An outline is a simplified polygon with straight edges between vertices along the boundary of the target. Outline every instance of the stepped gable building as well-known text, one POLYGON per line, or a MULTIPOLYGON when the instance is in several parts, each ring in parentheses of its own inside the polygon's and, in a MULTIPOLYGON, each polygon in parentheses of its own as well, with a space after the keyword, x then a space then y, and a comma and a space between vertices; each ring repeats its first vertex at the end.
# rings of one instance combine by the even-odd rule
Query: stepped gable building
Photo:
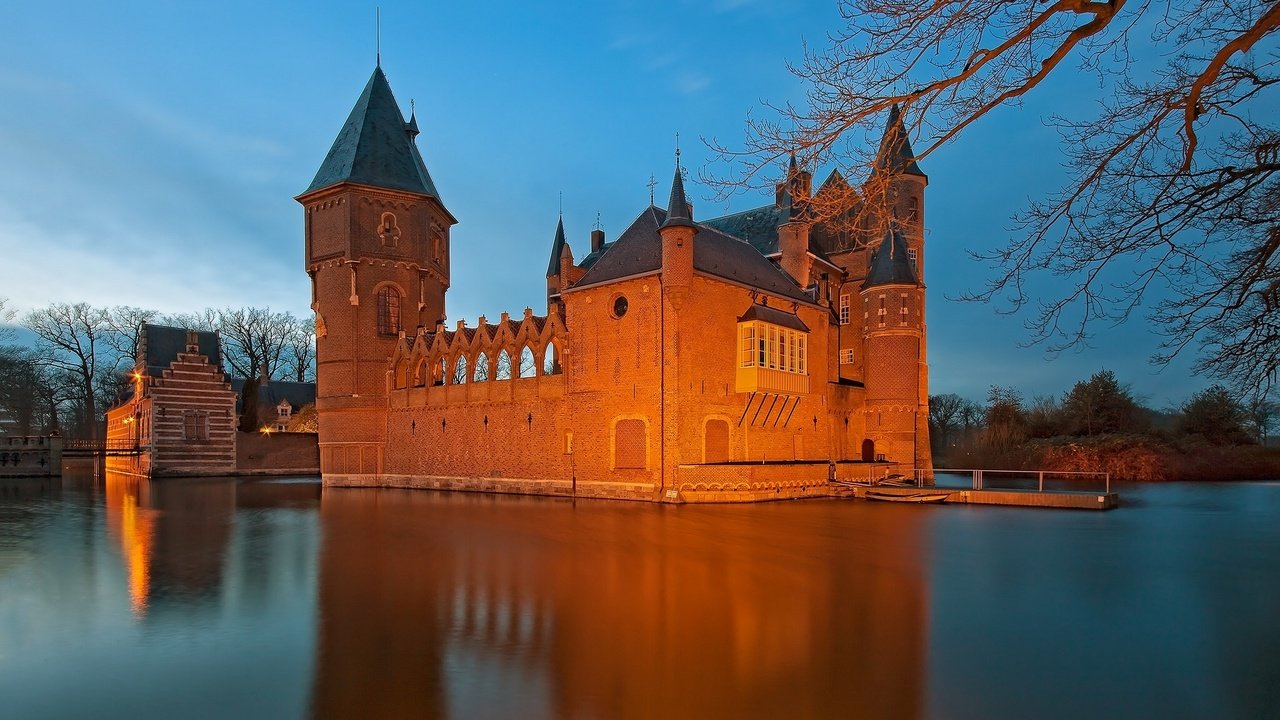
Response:
MULTIPOLYGON (((305 210, 305 259, 317 324, 317 405, 322 472, 326 486, 415 487, 695 502, 774 499, 828 494, 828 480, 930 469, 922 221, 926 178, 914 159, 898 112, 890 116, 875 173, 894 197, 896 219, 884 235, 816 220, 810 208, 811 175, 794 162, 771 205, 711 220, 698 220, 688 200, 678 159, 666 208, 649 204, 612 243, 596 228, 584 257, 576 262, 561 219, 555 230, 547 271, 547 315, 502 313, 497 321, 444 323, 453 217, 446 208, 416 146, 417 117, 405 121, 380 66, 369 81, 310 186, 297 198, 305 210)), ((835 171, 816 193, 857 193, 835 171)))
POLYGON ((107 442, 138 447, 140 454, 136 461, 130 457, 130 469, 141 474, 174 474, 209 475, 230 473, 236 468, 236 395, 221 366, 220 341, 218 334, 145 323, 141 329, 138 355, 131 377, 133 381, 129 397, 106 412, 107 442))

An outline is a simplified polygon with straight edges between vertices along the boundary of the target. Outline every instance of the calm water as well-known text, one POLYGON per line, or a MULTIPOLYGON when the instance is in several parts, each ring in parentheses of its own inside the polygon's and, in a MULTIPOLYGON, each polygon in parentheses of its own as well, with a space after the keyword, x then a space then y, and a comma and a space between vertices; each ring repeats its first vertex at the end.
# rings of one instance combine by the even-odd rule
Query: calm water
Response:
POLYGON ((313 481, 140 481, 111 476, 104 480, 0 481, 0 717, 190 718, 389 717, 494 718, 883 718, 1280 717, 1280 483, 1122 488, 1127 506, 1109 513, 809 501, 745 506, 680 507, 400 491, 324 491, 313 481))

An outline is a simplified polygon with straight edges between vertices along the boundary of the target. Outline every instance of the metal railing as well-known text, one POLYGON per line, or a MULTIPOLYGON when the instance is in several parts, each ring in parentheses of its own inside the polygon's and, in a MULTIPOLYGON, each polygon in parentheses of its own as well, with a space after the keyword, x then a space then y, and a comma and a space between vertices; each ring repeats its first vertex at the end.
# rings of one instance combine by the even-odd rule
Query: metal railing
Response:
POLYGON ((136 440, 128 439, 97 440, 85 439, 65 439, 63 447, 64 453, 68 452, 75 453, 104 453, 108 454, 121 453, 133 453, 139 451, 139 444, 136 440))
MULTIPOLYGON (((1060 485, 1064 481, 1096 480, 1101 482, 1105 493, 1110 493, 1110 473, 1106 472, 1055 471, 1047 470, 1003 470, 981 469, 915 469, 911 471, 914 482, 919 486, 929 477, 935 478, 940 475, 970 475, 970 490, 997 489, 1012 489, 1041 492, 1045 492, 1046 479, 1060 485), (1008 487, 1009 483, 1000 483, 1000 480, 1013 480, 1018 482, 1016 487, 1008 487), (997 485, 989 484, 989 479, 994 481, 997 485)), ((1083 490, 1071 489, 1080 492, 1095 492, 1095 490, 1083 490)))

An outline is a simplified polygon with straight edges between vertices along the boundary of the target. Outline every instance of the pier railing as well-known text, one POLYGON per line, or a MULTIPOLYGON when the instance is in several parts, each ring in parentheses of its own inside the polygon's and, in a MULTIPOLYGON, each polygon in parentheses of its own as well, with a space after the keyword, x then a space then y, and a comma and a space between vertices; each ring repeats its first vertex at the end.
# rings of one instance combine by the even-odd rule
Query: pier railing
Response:
POLYGON ((1101 485, 1105 493, 1111 493, 1109 472, 1083 472, 1040 470, 944 469, 914 469, 911 475, 918 486, 931 478, 936 485, 940 476, 963 478, 968 477, 968 489, 976 490, 993 489, 1011 489, 1046 492, 1046 480, 1052 485, 1051 490, 1089 492, 1097 492, 1097 486, 1101 485))

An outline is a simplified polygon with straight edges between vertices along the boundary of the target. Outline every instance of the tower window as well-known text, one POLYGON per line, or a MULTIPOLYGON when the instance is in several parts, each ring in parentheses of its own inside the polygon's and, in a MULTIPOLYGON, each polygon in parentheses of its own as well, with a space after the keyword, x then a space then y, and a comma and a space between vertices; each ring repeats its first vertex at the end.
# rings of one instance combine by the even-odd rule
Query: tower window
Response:
POLYGON ((850 323, 850 296, 847 294, 842 294, 839 298, 839 324, 844 325, 850 323))
POLYGON ((397 335, 402 328, 401 315, 401 296, 398 290, 391 286, 385 286, 377 293, 377 307, 378 333, 384 335, 397 335))
POLYGON ((907 214, 907 220, 910 222, 917 222, 919 218, 919 199, 915 197, 911 197, 908 201, 907 214))
POLYGON ((384 212, 381 216, 379 227, 379 236, 384 247, 395 247, 398 243, 401 233, 398 227, 395 215, 389 212, 384 212))
POLYGON ((917 266, 917 250, 914 248, 908 248, 908 255, 911 266, 914 268, 917 266))

